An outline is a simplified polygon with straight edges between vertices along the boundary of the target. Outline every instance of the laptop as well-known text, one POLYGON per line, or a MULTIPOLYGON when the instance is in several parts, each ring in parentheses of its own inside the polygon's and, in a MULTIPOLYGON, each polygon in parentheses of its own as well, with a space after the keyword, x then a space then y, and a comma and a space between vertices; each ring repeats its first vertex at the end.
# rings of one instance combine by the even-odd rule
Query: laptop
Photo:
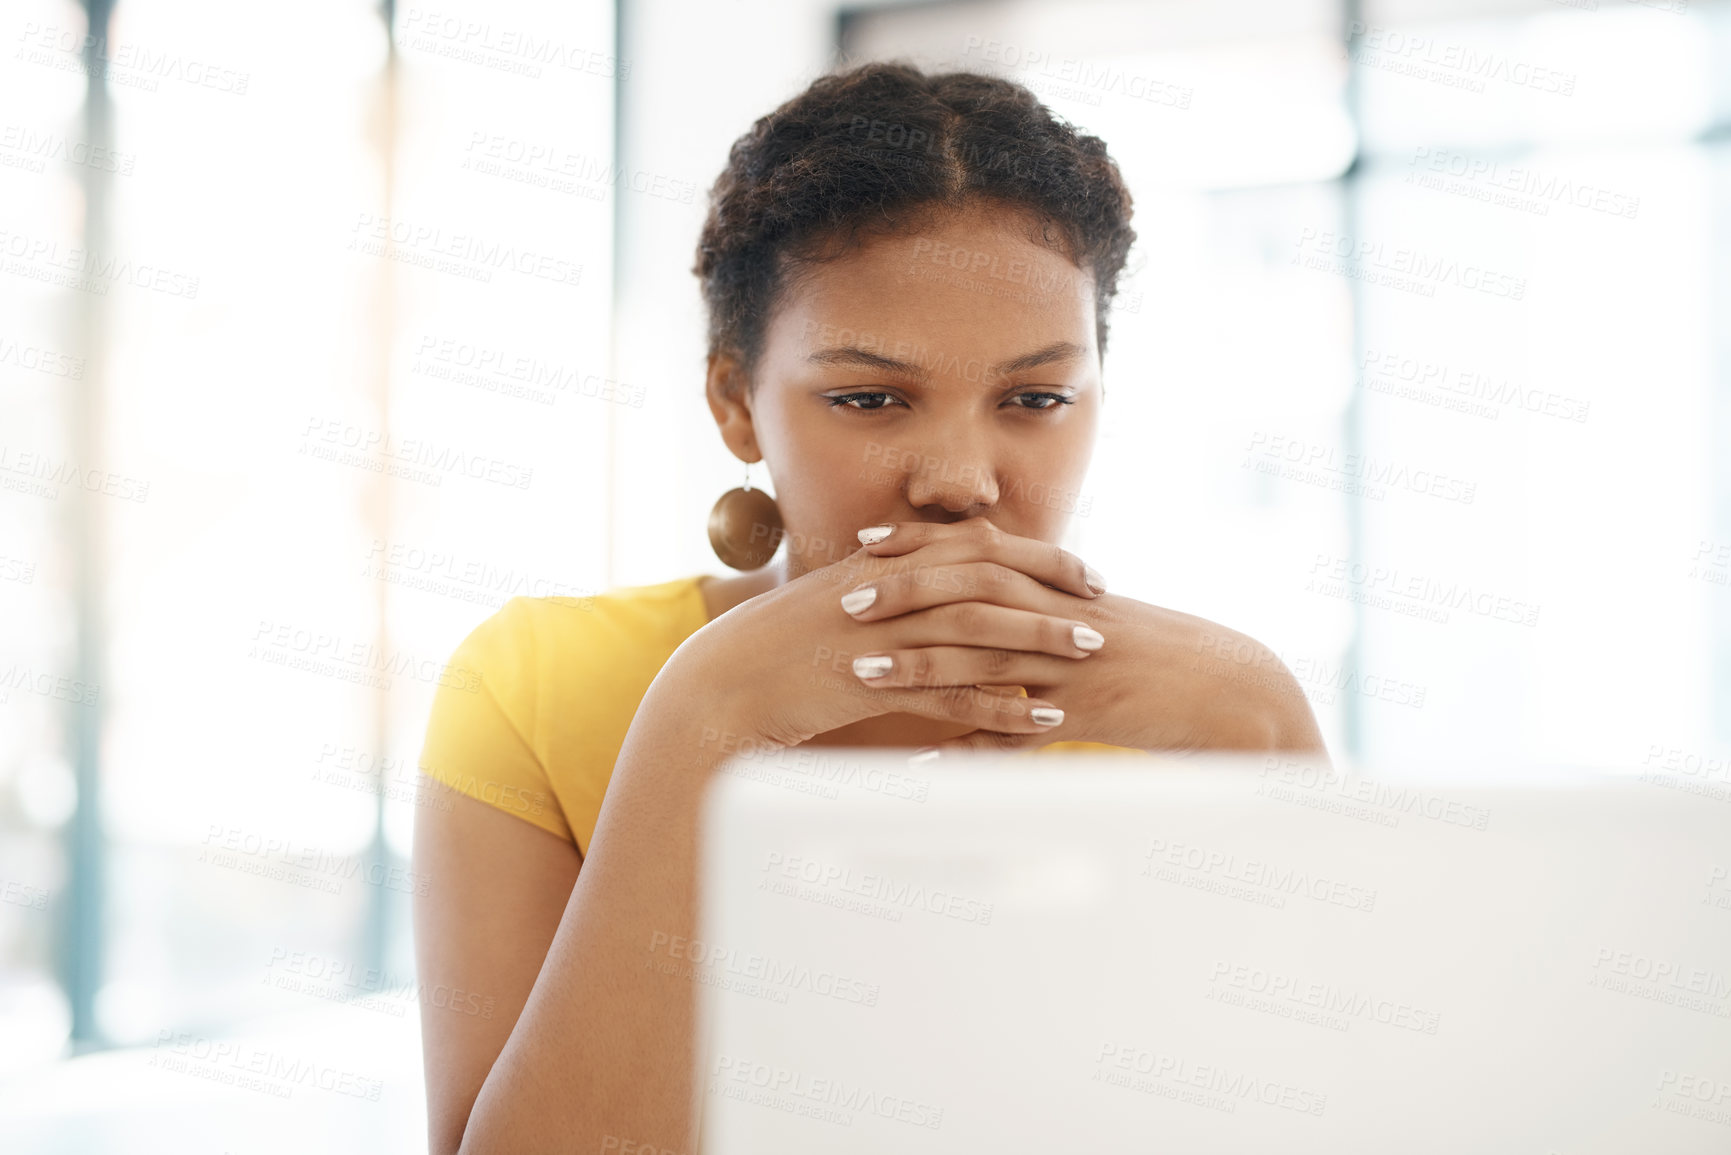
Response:
POLYGON ((1484 764, 1455 771, 1334 768, 1287 755, 1153 756, 949 754, 923 766, 888 750, 794 748, 728 762, 704 799, 698 937, 651 944, 663 964, 699 984, 699 1087, 704 1155, 834 1152, 1504 1152, 1536 1155, 1731 1152, 1731 801, 1652 773, 1484 764))

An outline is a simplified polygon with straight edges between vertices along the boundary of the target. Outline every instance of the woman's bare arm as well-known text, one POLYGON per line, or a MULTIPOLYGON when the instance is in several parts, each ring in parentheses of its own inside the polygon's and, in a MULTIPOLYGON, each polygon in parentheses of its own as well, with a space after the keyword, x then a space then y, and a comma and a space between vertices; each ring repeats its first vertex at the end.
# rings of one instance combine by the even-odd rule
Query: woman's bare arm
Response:
POLYGON ((654 724, 633 727, 618 757, 602 814, 580 872, 575 848, 473 800, 445 814, 424 810, 417 818, 414 865, 432 878, 428 895, 417 903, 417 957, 425 983, 463 984, 497 1000, 492 1021, 425 1009, 430 1149, 434 1155, 598 1151, 634 1144, 691 1152, 698 1113, 692 1095, 695 995, 690 983, 648 969, 652 935, 693 935, 698 805, 708 771, 729 756, 704 732, 728 725, 725 701, 711 683, 702 693, 675 677, 654 683, 638 711, 654 724))
POLYGON ((428 880, 427 894, 416 896, 413 911, 428 1108, 429 1150, 438 1154, 458 1151, 474 1101, 521 1013, 561 919, 580 869, 581 857, 573 845, 508 813, 428 780, 427 804, 417 811, 413 850, 414 876, 428 880))

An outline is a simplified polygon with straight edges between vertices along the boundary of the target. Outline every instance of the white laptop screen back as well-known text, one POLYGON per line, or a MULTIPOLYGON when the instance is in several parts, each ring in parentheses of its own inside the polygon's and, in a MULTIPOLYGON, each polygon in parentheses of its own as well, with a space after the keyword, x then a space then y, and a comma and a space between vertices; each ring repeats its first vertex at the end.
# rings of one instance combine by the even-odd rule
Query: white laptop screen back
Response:
POLYGON ((1460 780, 1351 775, 1277 758, 947 757, 926 768, 884 751, 828 750, 734 760, 706 799, 700 937, 650 943, 651 966, 701 987, 703 1150, 710 1155, 783 1152, 1376 1151, 1586 1153, 1731 1151, 1731 805, 1631 776, 1527 770, 1460 780))

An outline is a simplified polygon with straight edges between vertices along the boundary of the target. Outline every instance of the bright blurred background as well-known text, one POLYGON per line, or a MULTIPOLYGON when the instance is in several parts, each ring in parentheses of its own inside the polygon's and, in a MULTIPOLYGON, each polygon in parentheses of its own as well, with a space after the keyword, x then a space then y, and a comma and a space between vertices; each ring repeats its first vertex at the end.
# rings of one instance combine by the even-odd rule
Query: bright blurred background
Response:
POLYGON ((12 1152, 424 1151, 407 871, 418 747, 441 665, 464 634, 511 596, 575 595, 722 569, 703 530, 713 499, 741 479, 701 400, 703 323, 691 262, 708 189, 736 135, 837 61, 894 57, 1016 78, 1109 145, 1134 190, 1140 239, 1113 324, 1105 430, 1068 544, 1129 595, 1224 622, 1273 646, 1300 679, 1337 755, 1366 765, 1501 758, 1611 766, 1731 806, 1731 3, 1724 0, 1033 0, 838 5, 810 0, 391 3, 313 0, 286 9, 200 0, 14 0, 6 6, 0 110, 0 1148, 12 1152))

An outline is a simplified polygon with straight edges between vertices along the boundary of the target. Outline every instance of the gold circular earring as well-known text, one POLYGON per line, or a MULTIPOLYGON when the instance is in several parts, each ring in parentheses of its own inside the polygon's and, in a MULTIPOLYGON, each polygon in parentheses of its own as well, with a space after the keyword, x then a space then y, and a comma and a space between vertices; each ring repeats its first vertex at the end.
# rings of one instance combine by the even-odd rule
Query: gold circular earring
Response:
POLYGON ((754 570, 767 564, 777 551, 784 534, 780 510, 773 497, 761 489, 752 489, 750 482, 750 463, 746 464, 745 485, 725 492, 714 504, 708 519, 708 536, 714 552, 725 565, 738 570, 754 570))

